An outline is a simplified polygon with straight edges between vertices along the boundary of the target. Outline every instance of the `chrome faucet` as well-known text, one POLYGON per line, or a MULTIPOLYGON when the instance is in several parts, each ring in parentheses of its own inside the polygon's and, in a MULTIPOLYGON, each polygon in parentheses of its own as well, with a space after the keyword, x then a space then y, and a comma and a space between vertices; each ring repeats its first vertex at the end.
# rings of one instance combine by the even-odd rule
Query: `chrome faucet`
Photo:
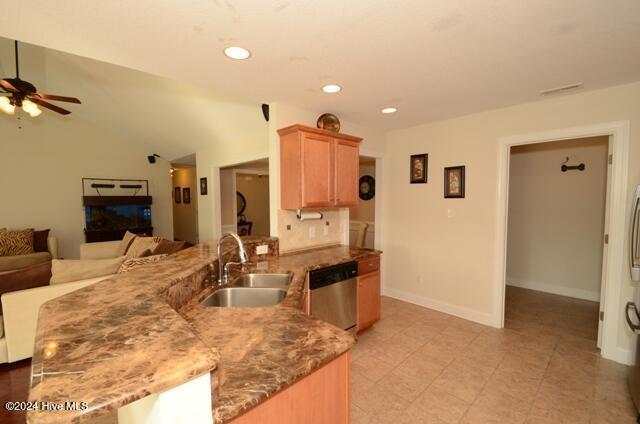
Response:
POLYGON ((222 255, 222 244, 224 240, 228 237, 232 238, 236 241, 239 250, 240 264, 244 264, 248 262, 248 257, 242 241, 236 233, 228 232, 218 239, 217 247, 218 263, 219 267, 218 272, 218 284, 226 284, 229 277, 229 273, 228 266, 234 262, 231 262, 225 264, 222 255))

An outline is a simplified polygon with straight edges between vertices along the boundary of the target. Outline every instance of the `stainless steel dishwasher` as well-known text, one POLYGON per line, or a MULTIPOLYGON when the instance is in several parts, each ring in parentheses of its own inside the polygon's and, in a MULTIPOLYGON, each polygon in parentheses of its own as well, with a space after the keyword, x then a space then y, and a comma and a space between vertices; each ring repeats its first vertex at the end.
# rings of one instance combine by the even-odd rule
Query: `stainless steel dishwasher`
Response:
POLYGON ((355 332, 357 320, 357 261, 350 262, 316 270, 310 271, 309 276, 310 302, 310 309, 311 315, 345 330, 355 332))

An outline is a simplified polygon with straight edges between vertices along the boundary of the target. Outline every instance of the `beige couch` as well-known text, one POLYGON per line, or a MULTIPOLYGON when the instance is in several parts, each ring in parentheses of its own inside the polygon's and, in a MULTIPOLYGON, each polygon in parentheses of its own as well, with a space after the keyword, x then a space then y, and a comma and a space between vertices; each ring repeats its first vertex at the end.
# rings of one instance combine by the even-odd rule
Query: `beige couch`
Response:
POLYGON ((49 261, 58 258, 58 245, 56 237, 48 237, 47 242, 48 252, 36 252, 24 255, 6 256, 0 256, 0 272, 5 272, 14 270, 49 261))
MULTIPOLYGON (((40 306, 49 300, 109 278, 114 274, 79 281, 57 284, 1 294, 1 298, 3 314, 0 318, 0 363, 13 362, 31 357, 33 352, 38 315, 40 306)), ((112 258, 117 256, 117 251, 120 241, 90 243, 81 245, 80 250, 81 259, 91 259, 112 258)))

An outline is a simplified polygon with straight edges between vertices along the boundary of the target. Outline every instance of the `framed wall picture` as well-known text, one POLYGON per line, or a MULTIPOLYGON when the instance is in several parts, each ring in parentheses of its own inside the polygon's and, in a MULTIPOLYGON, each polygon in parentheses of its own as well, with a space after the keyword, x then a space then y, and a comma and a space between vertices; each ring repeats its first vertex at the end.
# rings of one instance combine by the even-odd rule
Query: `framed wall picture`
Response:
POLYGON ((410 184, 427 183, 428 167, 428 154, 417 154, 415 155, 411 155, 410 160, 410 184))
POLYGON ((448 167, 444 169, 444 198, 465 198, 465 166, 455 166, 453 167, 448 167))
POLYGON ((181 203, 181 188, 179 187, 175 187, 174 192, 174 200, 177 204, 181 203))
POLYGON ((206 195, 208 194, 207 185, 207 179, 206 177, 202 177, 201 179, 200 177, 200 194, 202 195, 206 195))
POLYGON ((182 189, 183 204, 190 204, 190 188, 186 187, 182 189))

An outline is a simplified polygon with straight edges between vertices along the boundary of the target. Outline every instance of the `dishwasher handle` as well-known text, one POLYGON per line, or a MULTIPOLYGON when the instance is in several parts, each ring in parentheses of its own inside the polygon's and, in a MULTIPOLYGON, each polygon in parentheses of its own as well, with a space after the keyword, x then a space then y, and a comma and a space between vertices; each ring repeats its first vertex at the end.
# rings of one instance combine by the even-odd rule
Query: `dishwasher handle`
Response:
POLYGON ((640 324, 634 324, 630 316, 629 315, 630 310, 634 310, 636 318, 640 321, 640 314, 638 311, 636 304, 633 302, 628 302, 626 305, 626 314, 625 314, 627 322, 630 328, 635 332, 639 330, 640 330, 640 324))

